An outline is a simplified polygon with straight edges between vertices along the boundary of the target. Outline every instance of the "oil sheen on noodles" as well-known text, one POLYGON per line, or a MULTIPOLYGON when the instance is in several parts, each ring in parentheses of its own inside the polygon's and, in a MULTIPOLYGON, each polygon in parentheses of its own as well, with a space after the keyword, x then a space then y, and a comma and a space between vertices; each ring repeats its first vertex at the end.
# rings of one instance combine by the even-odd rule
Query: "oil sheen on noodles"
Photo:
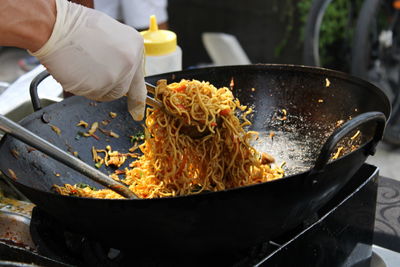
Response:
MULTIPOLYGON (((157 84, 155 96, 163 102, 166 109, 175 116, 166 113, 158 109, 148 108, 145 125, 145 141, 139 147, 143 154, 137 160, 132 162, 124 171, 125 178, 121 180, 137 195, 142 198, 155 198, 188 195, 211 191, 217 191, 274 180, 283 177, 284 173, 282 168, 272 164, 273 159, 255 150, 249 143, 259 135, 256 131, 245 131, 244 127, 252 123, 245 117, 251 113, 253 109, 241 105, 238 99, 235 99, 230 89, 224 87, 218 89, 207 82, 183 80, 178 83, 167 84, 166 80, 160 80, 157 84), (196 127, 199 132, 206 132, 210 133, 201 138, 193 138, 182 132, 188 125, 196 127)), ((85 197, 106 198, 123 198, 109 189, 96 190, 88 186, 81 188, 75 185, 66 185, 62 187, 56 186, 56 190, 61 194, 85 197)))

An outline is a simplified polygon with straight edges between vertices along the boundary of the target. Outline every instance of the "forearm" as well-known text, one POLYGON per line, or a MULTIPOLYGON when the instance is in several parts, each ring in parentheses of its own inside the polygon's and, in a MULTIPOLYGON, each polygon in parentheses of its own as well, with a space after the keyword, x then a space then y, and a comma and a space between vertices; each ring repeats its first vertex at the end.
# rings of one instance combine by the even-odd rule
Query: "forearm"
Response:
MULTIPOLYGON (((92 8, 94 7, 94 1, 92 0, 70 0, 70 1, 75 3, 80 4, 87 7, 92 8)), ((111 1, 116 1, 114 0, 108 0, 111 1)))
POLYGON ((27 49, 31 51, 36 51, 44 45, 51 35, 56 18, 56 6, 54 0, 0 0, 0 46, 12 46, 27 49))

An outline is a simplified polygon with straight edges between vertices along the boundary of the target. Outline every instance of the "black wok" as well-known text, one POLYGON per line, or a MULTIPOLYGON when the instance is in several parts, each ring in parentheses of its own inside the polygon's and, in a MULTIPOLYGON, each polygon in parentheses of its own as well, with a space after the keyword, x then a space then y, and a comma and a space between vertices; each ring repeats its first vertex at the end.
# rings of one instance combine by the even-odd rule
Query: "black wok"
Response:
MULTIPOLYGON (((206 253, 238 251, 279 235, 298 225, 335 195, 373 152, 376 145, 382 136, 386 118, 390 115, 390 104, 381 90, 369 83, 342 73, 323 69, 288 65, 248 65, 197 69, 149 77, 147 81, 154 83, 161 78, 166 78, 169 82, 178 81, 183 78, 209 81, 216 86, 229 86, 233 78, 233 91, 243 104, 252 106, 254 110, 251 129, 260 131, 260 140, 254 146, 275 156, 278 163, 286 160, 287 177, 271 182, 224 191, 172 198, 140 200, 101 200, 62 196, 50 191, 53 184, 84 183, 97 187, 101 187, 78 173, 7 135, 1 141, 0 153, 1 157, 0 168, 12 183, 34 203, 68 228, 117 248, 133 248, 158 253, 182 253, 202 255, 206 253), (348 153, 336 160, 328 162, 338 143, 348 149, 348 153), (360 128, 362 133, 358 144, 350 151, 350 138, 360 128), (281 120, 284 114, 283 108, 287 111, 287 120, 281 120), (348 121, 335 131, 341 120, 348 121), (276 134, 273 138, 268 137, 271 130, 276 134)), ((75 96, 39 110, 22 120, 22 125, 61 148, 70 152, 77 151, 81 159, 92 165, 91 147, 102 148, 110 144, 114 150, 125 151, 131 146, 129 136, 142 129, 141 123, 134 122, 126 111, 126 98, 106 103, 95 103, 82 97, 75 96), (107 119, 112 122, 105 127, 121 135, 118 139, 99 134, 100 139, 77 137, 78 128, 74 125, 82 119, 90 123, 107 119), (60 136, 51 129, 52 124, 62 130, 60 136), (119 114, 115 119, 108 118, 110 110, 119 114)), ((46 75, 41 75, 33 84, 34 105, 40 109, 40 102, 37 98, 36 86, 46 75)), ((113 170, 102 167, 102 171, 109 173, 113 170)))

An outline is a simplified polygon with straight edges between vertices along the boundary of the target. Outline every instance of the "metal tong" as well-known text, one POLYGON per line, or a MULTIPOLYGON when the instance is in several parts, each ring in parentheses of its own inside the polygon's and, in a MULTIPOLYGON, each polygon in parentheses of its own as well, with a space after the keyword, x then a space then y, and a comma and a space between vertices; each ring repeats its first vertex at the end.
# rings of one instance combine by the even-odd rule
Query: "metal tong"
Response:
MULTIPOLYGON (((146 104, 147 104, 152 107, 156 108, 160 108, 166 111, 164 108, 163 104, 158 100, 148 95, 147 94, 146 100, 146 104)), ((145 82, 145 83, 148 93, 152 93, 150 94, 155 95, 155 86, 147 82, 145 82)))
MULTIPOLYGON (((152 107, 161 109, 164 112, 171 116, 175 116, 177 115, 173 114, 170 112, 165 108, 163 103, 156 99, 148 95, 146 97, 146 104, 152 107)), ((155 86, 147 82, 145 82, 145 83, 148 93, 152 94, 154 97, 155 93, 155 86)), ((191 128, 193 128, 192 126, 191 128)))
MULTIPOLYGON (((181 133, 182 133, 189 136, 194 139, 199 139, 204 137, 205 136, 210 134, 210 132, 207 128, 206 130, 202 132, 198 131, 197 127, 186 125, 188 126, 183 126, 181 129, 181 133)), ((146 104, 153 107, 158 108, 159 108, 164 112, 172 116, 176 116, 177 115, 171 113, 164 107, 163 103, 156 99, 148 95, 147 94, 146 100, 146 104)), ((147 82, 145 82, 145 84, 148 92, 155 96, 155 86, 147 82)), ((217 119, 217 123, 220 127, 222 120, 219 116, 217 119)))

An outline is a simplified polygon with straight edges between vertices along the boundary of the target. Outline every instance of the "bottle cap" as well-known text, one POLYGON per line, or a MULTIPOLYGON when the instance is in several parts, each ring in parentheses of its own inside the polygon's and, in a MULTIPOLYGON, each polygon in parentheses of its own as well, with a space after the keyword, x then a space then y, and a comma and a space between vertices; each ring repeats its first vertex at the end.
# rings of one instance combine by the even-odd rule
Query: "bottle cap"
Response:
POLYGON ((146 55, 153 56, 158 56, 167 54, 175 51, 177 46, 177 38, 175 33, 171 31, 165 30, 159 30, 156 18, 153 14, 150 18, 150 25, 148 30, 140 32, 144 39, 144 43, 145 51, 146 55))

